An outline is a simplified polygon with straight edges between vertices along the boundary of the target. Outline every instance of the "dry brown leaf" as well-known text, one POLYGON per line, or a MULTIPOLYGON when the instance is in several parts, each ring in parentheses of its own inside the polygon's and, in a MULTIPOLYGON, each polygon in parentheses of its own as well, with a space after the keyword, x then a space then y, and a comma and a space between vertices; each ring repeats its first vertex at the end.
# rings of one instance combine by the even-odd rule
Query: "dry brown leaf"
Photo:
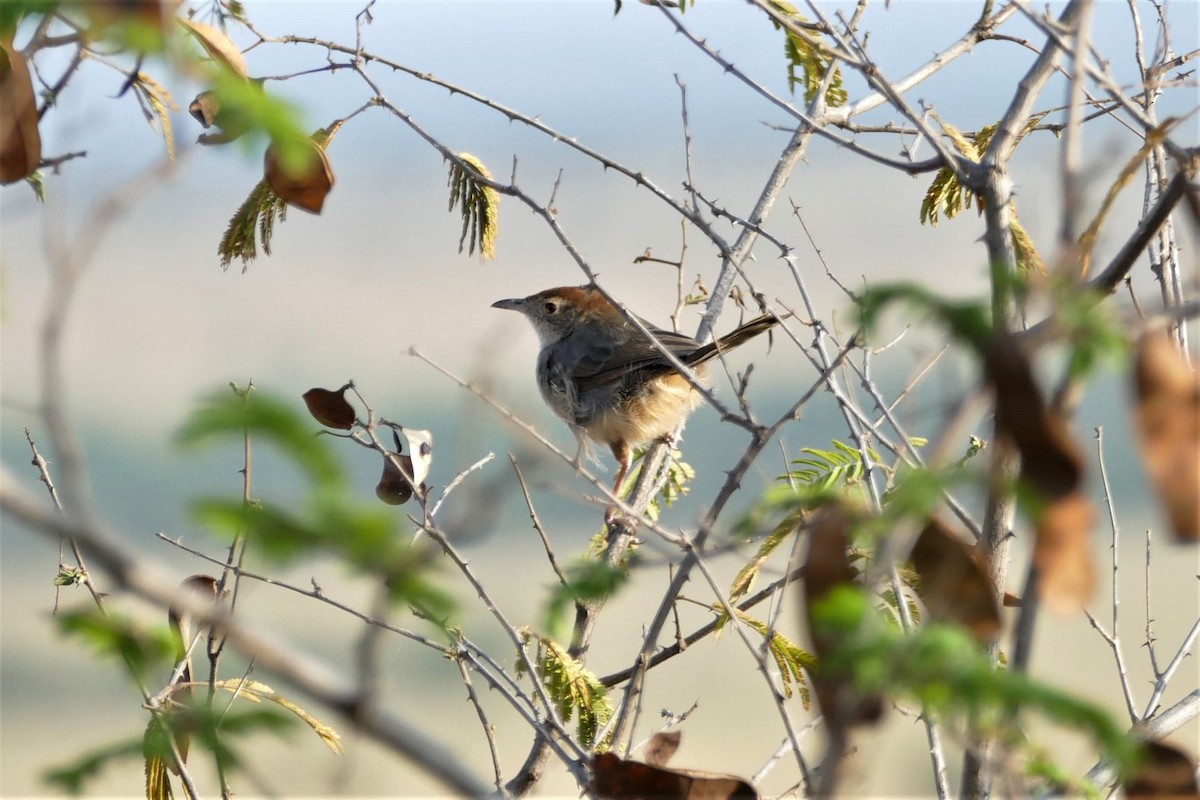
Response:
POLYGON ((180 24, 191 33, 213 60, 224 65, 233 72, 244 78, 248 75, 246 61, 241 51, 224 32, 210 25, 185 18, 179 18, 180 24))
POLYGON ((1078 491, 1049 503, 1041 512, 1035 521, 1036 533, 1033 557, 1038 573, 1039 595, 1050 609, 1063 613, 1076 612, 1090 600, 1094 588, 1095 572, 1091 541, 1091 535, 1095 514, 1092 504, 1082 493, 1078 491))
POLYGON ((678 748, 681 740, 681 731, 661 731, 654 734, 647 745, 644 752, 644 758, 647 764, 658 767, 665 767, 678 748))
POLYGON ((310 140, 308 144, 310 155, 307 166, 298 172, 290 172, 284 169, 278 158, 274 146, 267 148, 264 170, 266 180, 278 196, 288 204, 315 214, 320 214, 325 199, 334 184, 334 174, 324 150, 314 142, 310 140))
POLYGON ((813 606, 836 588, 854 583, 857 575, 849 560, 850 534, 854 519, 849 510, 841 503, 830 503, 817 510, 812 516, 809 528, 809 546, 804 571, 804 585, 805 617, 815 653, 819 659, 817 667, 811 674, 813 690, 821 710, 830 725, 850 726, 877 721, 883 710, 882 698, 878 696, 863 696, 856 688, 851 677, 838 674, 831 675, 822 670, 822 659, 837 643, 815 632, 811 614, 813 606))
POLYGON ((1126 798, 1154 798, 1180 800, 1200 798, 1200 789, 1197 785, 1195 760, 1180 748, 1161 742, 1146 742, 1143 751, 1144 760, 1127 779, 1124 786, 1126 798))
POLYGON ((818 600, 839 586, 853 582, 857 575, 849 560, 848 554, 850 543, 849 537, 852 520, 846 508, 840 504, 832 503, 819 508, 812 516, 809 527, 810 533, 804 585, 806 601, 818 600))
POLYGON ((1157 334, 1144 336, 1138 347, 1135 370, 1138 403, 1136 413, 1142 458, 1153 485, 1172 525, 1176 538, 1183 541, 1200 542, 1200 377, 1186 362, 1168 335, 1157 334))
POLYGON ((757 799, 760 795, 749 782, 736 776, 692 770, 668 769, 623 759, 611 753, 602 753, 592 757, 592 775, 589 790, 600 797, 615 800, 726 800, 733 798, 757 799))
POLYGON ((27 178, 36 171, 41 161, 41 146, 37 107, 31 76, 25 57, 8 43, 0 46, 0 184, 10 184, 27 178))
POLYGON ((995 420, 997 429, 1010 437, 1021 455, 1021 477, 1029 487, 1048 500, 1069 494, 1079 485, 1083 470, 1082 458, 1061 415, 1048 410, 1034 378, 1031 366, 1015 337, 1004 334, 993 337, 984 351, 984 368, 996 394, 995 420))
POLYGON ((197 95, 189 106, 188 110, 190 115, 200 123, 206 129, 216 124, 221 108, 216 92, 212 90, 206 90, 197 95))
POLYGON ((915 542, 911 555, 911 561, 920 579, 922 601, 932 618, 960 624, 967 628, 977 640, 986 645, 998 637, 1001 626, 1000 612, 990 579, 971 548, 954 534, 940 520, 932 519, 915 542))
POLYGON ((305 392, 302 397, 310 414, 321 424, 327 427, 343 430, 351 430, 356 420, 356 413, 353 407, 345 398, 345 393, 351 384, 347 384, 337 391, 320 388, 314 388, 305 392))
POLYGON ((1084 470, 1083 460, 1061 411, 1048 409, 1034 378, 1030 363, 1013 336, 1000 333, 989 342, 984 353, 984 369, 996 395, 995 417, 997 433, 1011 439, 1020 454, 1022 482, 1036 497, 1038 507, 1034 519, 1036 534, 1033 558, 1039 572, 1039 588, 1049 607, 1064 612, 1075 612, 1089 600, 1095 582, 1091 538, 1094 509, 1080 490, 1084 470))

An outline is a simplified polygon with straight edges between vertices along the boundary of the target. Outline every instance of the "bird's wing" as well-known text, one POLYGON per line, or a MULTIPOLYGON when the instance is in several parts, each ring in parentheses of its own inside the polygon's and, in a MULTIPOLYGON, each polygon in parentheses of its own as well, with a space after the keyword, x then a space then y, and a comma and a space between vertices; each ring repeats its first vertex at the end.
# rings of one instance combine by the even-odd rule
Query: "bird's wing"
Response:
MULTIPOLYGON (((666 371, 673 368, 657 347, 632 326, 626 326, 627 336, 623 342, 613 343, 610 336, 585 326, 577 329, 570 338, 579 340, 581 348, 588 354, 579 361, 575 372, 577 389, 581 392, 645 371, 666 371)), ((686 363, 686 357, 700 346, 695 340, 685 335, 657 328, 638 318, 663 346, 686 363)))

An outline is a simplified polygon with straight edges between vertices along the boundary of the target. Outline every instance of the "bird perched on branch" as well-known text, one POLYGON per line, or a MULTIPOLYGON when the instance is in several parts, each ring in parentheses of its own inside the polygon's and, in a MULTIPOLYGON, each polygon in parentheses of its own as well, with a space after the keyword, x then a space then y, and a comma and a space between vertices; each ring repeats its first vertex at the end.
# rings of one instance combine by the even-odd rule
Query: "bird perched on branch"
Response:
MULTIPOLYGON (((776 325, 780 318, 770 313, 755 318, 717 340, 703 345, 690 337, 656 327, 638 318, 658 343, 652 342, 593 286, 552 288, 523 298, 499 300, 492 307, 522 312, 532 323, 541 343, 536 372, 539 390, 548 406, 574 430, 583 451, 585 438, 610 447, 619 464, 612 492, 616 494, 629 471, 635 446, 669 436, 701 402, 701 395, 664 353, 664 349, 692 371, 699 384, 708 386, 707 362, 776 325)), ((610 508, 605 521, 614 516, 610 508)))

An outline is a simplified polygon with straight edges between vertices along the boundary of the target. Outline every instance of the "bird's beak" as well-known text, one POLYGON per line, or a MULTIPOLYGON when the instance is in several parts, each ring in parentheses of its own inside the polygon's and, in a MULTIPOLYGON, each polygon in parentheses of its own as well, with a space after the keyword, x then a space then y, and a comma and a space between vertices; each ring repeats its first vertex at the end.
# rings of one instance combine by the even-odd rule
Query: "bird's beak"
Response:
POLYGON ((518 311, 523 311, 525 302, 524 298, 515 298, 513 299, 504 299, 497 301, 492 304, 493 308, 518 311))

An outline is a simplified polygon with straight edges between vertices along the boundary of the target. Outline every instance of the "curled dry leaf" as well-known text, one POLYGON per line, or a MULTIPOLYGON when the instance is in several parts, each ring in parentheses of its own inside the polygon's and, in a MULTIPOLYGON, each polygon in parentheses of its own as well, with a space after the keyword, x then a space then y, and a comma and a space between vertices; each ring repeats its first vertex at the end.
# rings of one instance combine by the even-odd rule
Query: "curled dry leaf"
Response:
POLYGON ((347 384, 337 391, 320 388, 313 388, 304 393, 303 398, 310 414, 321 424, 327 427, 342 430, 351 430, 356 420, 356 413, 353 407, 345 398, 345 392, 351 385, 347 384))
POLYGON ((315 214, 320 214, 324 202, 334 183, 334 174, 324 150, 314 142, 309 141, 307 145, 310 155, 304 168, 298 171, 290 171, 283 168, 274 146, 269 147, 266 153, 264 171, 266 180, 274 192, 288 204, 315 214))
POLYGON ((992 338, 985 349, 983 365, 996 396, 996 428, 1011 437, 1021 456, 1021 476, 1027 485, 1048 500, 1067 495, 1079 485, 1083 470, 1082 459, 1061 415, 1048 410, 1033 375, 1031 365, 1016 339, 1010 335, 1002 334, 992 338))
POLYGON ((1091 543, 1091 532, 1094 524, 1095 512, 1091 503, 1081 492, 1076 491, 1047 505, 1038 516, 1035 523, 1036 535, 1033 558, 1038 574, 1038 591, 1048 607, 1061 613, 1076 612, 1092 597, 1095 581, 1095 571, 1091 543))
POLYGON ((26 58, 9 43, 0 45, 0 184, 10 184, 24 179, 35 173, 41 160, 41 147, 36 100, 26 58))
MULTIPOLYGON (((829 503, 815 512, 809 526, 809 546, 804 574, 805 617, 817 657, 822 660, 838 643, 815 631, 811 610, 834 589, 855 583, 857 575, 849 560, 850 532, 854 521, 848 509, 840 503, 829 503)), ((852 676, 829 673, 821 660, 811 675, 813 688, 821 711, 829 724, 845 727, 877 721, 883 710, 882 698, 876 695, 865 696, 855 688, 852 676)))
POLYGON ((375 489, 376 496, 383 502, 390 505, 404 505, 413 495, 413 485, 404 474, 412 475, 413 465, 412 459, 408 456, 394 453, 392 457, 385 457, 382 475, 375 489), (393 459, 400 461, 399 467, 393 459))
POLYGON ((223 65, 236 74, 244 78, 247 77, 247 67, 244 56, 240 50, 229 38, 226 34, 213 26, 190 19, 179 18, 180 23, 199 43, 213 60, 223 65))
POLYGON ((646 763, 652 766, 665 767, 678 748, 681 740, 681 731, 659 731, 652 736, 644 751, 644 756, 646 763))
POLYGON ((1135 367, 1137 398, 1136 418, 1143 461, 1177 538, 1184 541, 1200 542, 1200 376, 1188 365, 1167 334, 1144 336, 1138 347, 1135 367))
POLYGON ((998 434, 1009 437, 1020 454, 1022 483, 1036 496, 1034 560, 1039 574, 1038 588, 1050 607, 1062 611, 1075 611, 1090 599, 1094 585, 1094 570, 1091 537, 1094 512, 1089 501, 1080 490, 1083 474, 1083 459, 1069 432, 1067 423, 1061 412, 1047 408, 1035 380, 1028 360, 1013 336, 1001 333, 989 341, 984 352, 984 368, 995 391, 996 401, 995 421, 998 434))
POLYGON ((592 775, 589 789, 597 796, 614 800, 648 800, 652 798, 666 800, 727 800, 731 798, 744 798, 757 800, 759 794, 749 782, 736 776, 692 770, 668 769, 623 759, 611 753, 601 753, 593 757, 591 765, 592 775))
POLYGON ((1143 761, 1125 781, 1125 795, 1129 798, 1170 798, 1180 800, 1200 798, 1200 790, 1196 778, 1196 764, 1193 758, 1180 748, 1161 742, 1147 742, 1143 747, 1143 761))
POLYGON ((412 459, 412 474, 415 484, 424 487, 424 481, 430 470, 432 459, 432 432, 425 430, 402 427, 401 431, 409 446, 412 459))
MULTIPOLYGON (((218 94, 215 90, 209 89, 198 94, 189 105, 188 110, 189 114, 206 129, 217 128, 217 132, 201 134, 196 141, 202 145, 217 145, 234 141, 246 135, 251 129, 250 121, 242 115, 225 111, 222 107, 218 94)), ((248 82, 261 92, 264 81, 260 79, 253 79, 248 82)))
POLYGON ((988 644, 999 636, 1001 625, 1000 611, 987 573, 970 547, 955 535, 940 520, 932 519, 915 542, 911 555, 911 561, 920 579, 920 595, 929 614, 934 619, 962 624, 981 644, 988 644))
POLYGON ((195 119, 206 129, 216 124, 220 113, 220 104, 216 92, 212 90, 207 90, 197 95, 188 108, 189 114, 195 119))

